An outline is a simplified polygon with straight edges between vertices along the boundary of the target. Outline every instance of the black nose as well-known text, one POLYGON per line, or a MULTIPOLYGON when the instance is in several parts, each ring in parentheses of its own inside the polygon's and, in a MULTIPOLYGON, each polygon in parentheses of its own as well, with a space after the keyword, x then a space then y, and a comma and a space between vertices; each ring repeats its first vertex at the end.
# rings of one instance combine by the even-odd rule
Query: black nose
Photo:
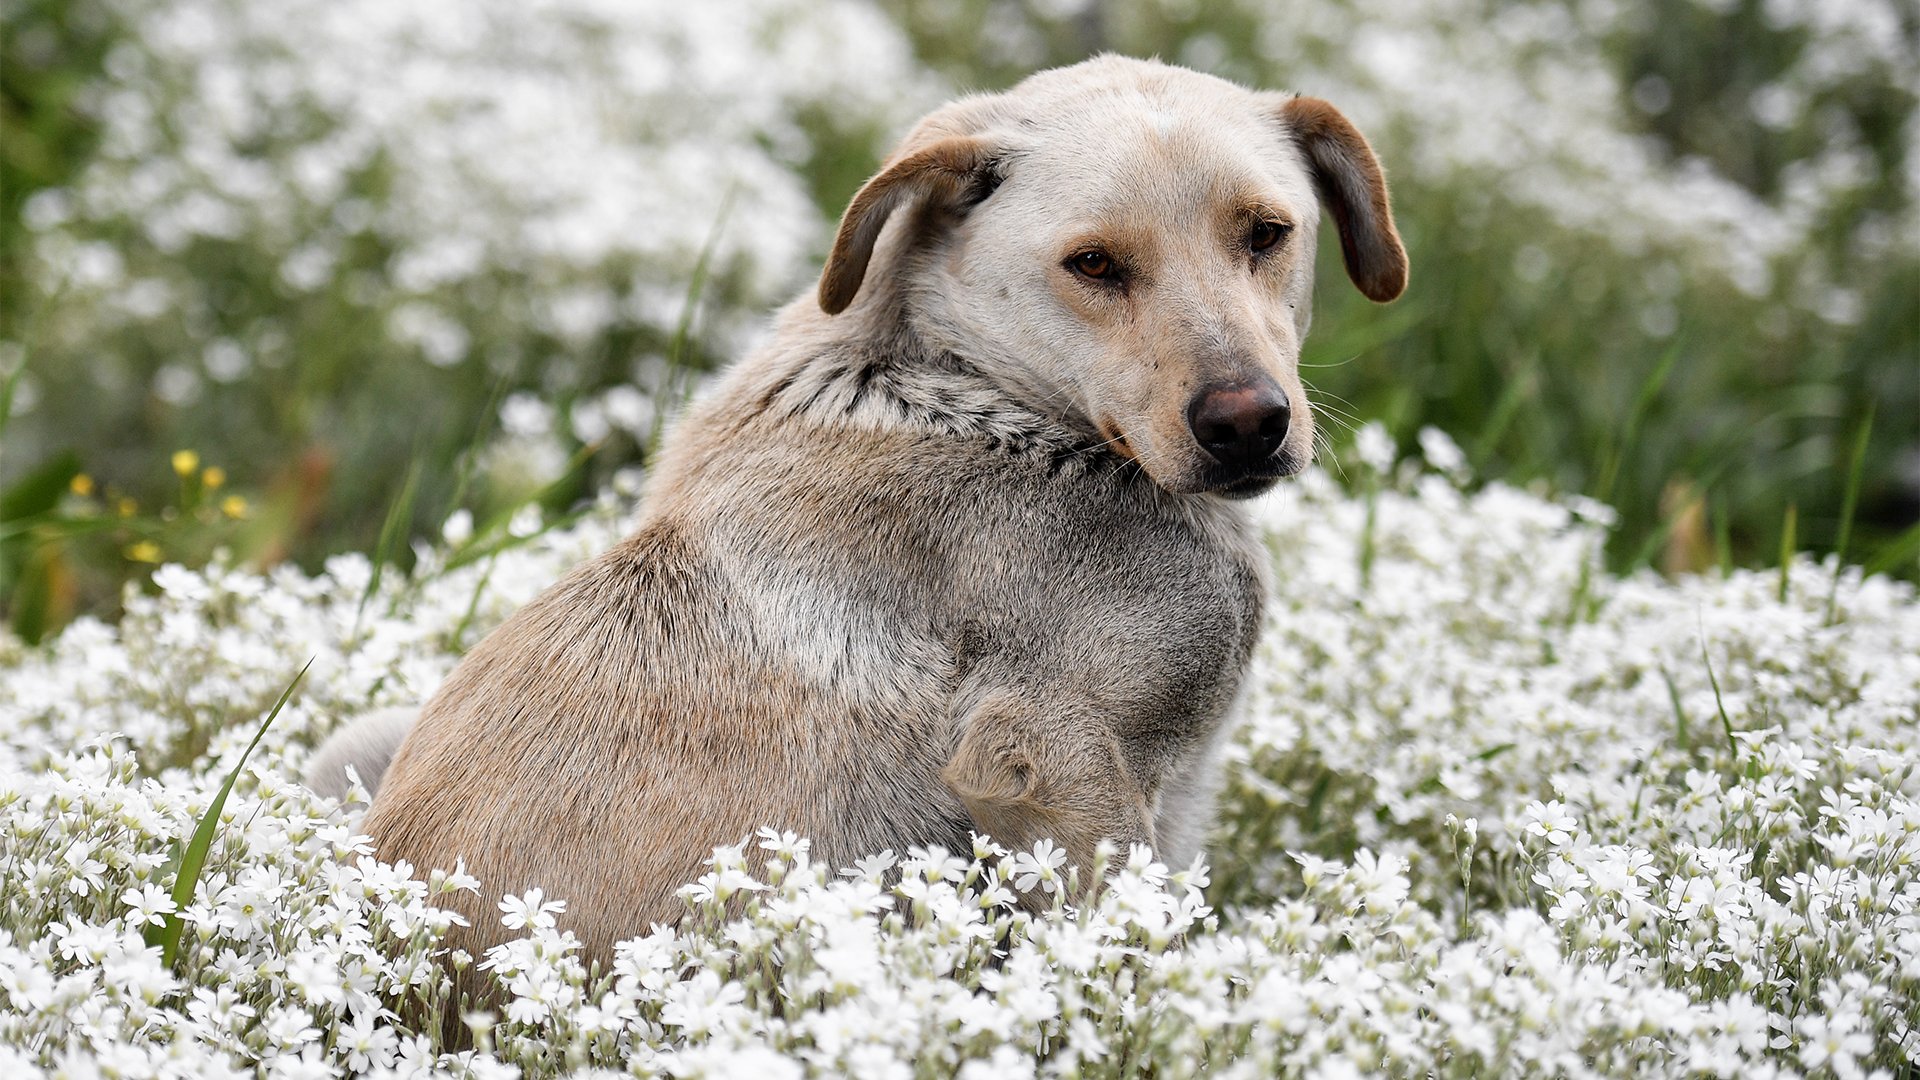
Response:
POLYGON ((1223 465, 1248 469, 1266 460, 1281 446, 1290 425, 1290 405, 1284 392, 1271 381, 1263 380, 1256 383, 1220 385, 1204 388, 1191 400, 1188 410, 1189 427, 1198 444, 1223 465))

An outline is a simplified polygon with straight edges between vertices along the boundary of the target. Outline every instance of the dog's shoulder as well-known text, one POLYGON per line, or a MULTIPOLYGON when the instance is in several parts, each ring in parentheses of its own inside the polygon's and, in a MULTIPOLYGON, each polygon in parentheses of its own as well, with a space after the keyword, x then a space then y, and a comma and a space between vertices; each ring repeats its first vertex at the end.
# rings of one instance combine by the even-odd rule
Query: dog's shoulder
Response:
POLYGON ((1144 608, 1164 609, 1168 598, 1222 595, 1243 623, 1262 563, 1240 508, 1218 498, 1171 495, 1099 433, 1038 408, 962 357, 917 348, 912 341, 886 337, 837 340, 790 334, 737 368, 680 423, 651 495, 653 512, 680 523, 741 575, 830 588, 874 602, 938 609, 972 597, 996 603, 1011 595, 1087 608, 1134 600, 1144 608))

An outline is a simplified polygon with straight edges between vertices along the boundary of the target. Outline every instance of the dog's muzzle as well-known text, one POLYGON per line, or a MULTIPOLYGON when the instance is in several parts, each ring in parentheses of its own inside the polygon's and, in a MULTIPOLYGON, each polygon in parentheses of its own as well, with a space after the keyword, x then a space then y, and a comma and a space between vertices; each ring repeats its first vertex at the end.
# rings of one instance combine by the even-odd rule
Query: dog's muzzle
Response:
POLYGON ((1195 441, 1215 463, 1208 471, 1208 489, 1231 498, 1248 498, 1268 490, 1279 478, 1299 471, 1305 463, 1279 451, 1291 425, 1291 405, 1285 392, 1271 380, 1204 386, 1190 401, 1187 412, 1188 427, 1195 441))

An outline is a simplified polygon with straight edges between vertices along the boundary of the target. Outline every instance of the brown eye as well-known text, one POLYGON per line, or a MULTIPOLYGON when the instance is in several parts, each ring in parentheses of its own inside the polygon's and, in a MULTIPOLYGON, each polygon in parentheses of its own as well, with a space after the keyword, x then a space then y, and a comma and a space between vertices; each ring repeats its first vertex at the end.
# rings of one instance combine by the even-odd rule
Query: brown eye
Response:
POLYGON ((1107 253, 1097 250, 1087 250, 1073 257, 1069 264, 1076 271, 1084 276, 1094 279, 1104 279, 1113 274, 1115 267, 1112 259, 1107 253))
POLYGON ((1291 227, 1280 223, 1261 221, 1254 226, 1249 235, 1249 246, 1253 252, 1263 252, 1273 247, 1285 237, 1291 227))

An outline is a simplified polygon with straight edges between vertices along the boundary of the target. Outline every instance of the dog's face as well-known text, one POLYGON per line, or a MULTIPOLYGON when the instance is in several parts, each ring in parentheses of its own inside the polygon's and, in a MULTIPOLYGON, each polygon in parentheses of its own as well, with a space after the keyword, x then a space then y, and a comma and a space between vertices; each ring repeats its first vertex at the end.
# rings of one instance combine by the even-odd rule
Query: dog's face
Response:
POLYGON ((834 314, 853 302, 883 224, 893 209, 914 206, 883 245, 888 298, 929 342, 988 367, 1033 403, 1086 424, 1168 491, 1246 497, 1303 468, 1312 457, 1314 427, 1298 374, 1299 349, 1308 326, 1320 200, 1333 212, 1354 283, 1375 300, 1390 300, 1404 288, 1406 266, 1378 166, 1362 137, 1324 101, 1257 93, 1196 73, 1147 62, 1105 58, 1035 77, 1003 95, 963 100, 927 118, 850 207, 821 284, 821 307, 834 314))

